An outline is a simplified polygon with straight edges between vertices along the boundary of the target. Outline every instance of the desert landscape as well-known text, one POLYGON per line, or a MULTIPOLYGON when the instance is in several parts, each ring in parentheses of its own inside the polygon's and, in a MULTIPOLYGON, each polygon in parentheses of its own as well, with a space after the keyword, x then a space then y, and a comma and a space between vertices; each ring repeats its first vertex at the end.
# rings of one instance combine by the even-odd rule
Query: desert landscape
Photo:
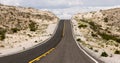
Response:
POLYGON ((86 50, 94 56, 98 58, 107 63, 120 63, 120 35, 120 8, 113 8, 111 9, 103 10, 88 12, 75 14, 72 18, 73 30, 75 35, 76 41, 77 41, 82 45, 85 50, 86 50))
MULTIPOLYGON (((53 13, 49 11, 46 11, 35 9, 31 7, 12 6, 0 4, 0 57, 2 57, 13 54, 22 52, 31 48, 35 47, 39 44, 43 43, 51 38, 54 34, 60 21, 60 19, 53 13)), ((83 49, 96 58, 101 60, 105 62, 106 63, 120 63, 120 22, 120 8, 110 8, 110 9, 94 11, 85 12, 74 14, 71 19, 63 19, 64 22, 64 20, 69 21, 71 21, 71 23, 73 27, 73 35, 75 40, 79 43, 80 47, 83 47, 80 50, 82 49, 83 49)), ((62 52, 67 51, 68 51, 67 48, 65 49, 60 49, 62 52)), ((65 37, 63 36, 61 40, 65 37)), ((65 33, 65 31, 61 32, 64 33, 65 33)), ((64 14, 62 10, 62 14, 64 14)), ((77 50, 75 49, 73 49, 74 50, 76 51, 77 50)), ((67 14, 64 15, 68 16, 67 14)), ((65 25, 64 28, 62 29, 65 29, 65 25)), ((68 45, 71 47, 70 44, 68 45)), ((70 50, 69 51, 71 50, 73 52, 71 48, 70 50)), ((79 50, 77 47, 78 50, 77 51, 79 51, 79 50)), ((62 58, 60 57, 59 57, 60 59, 62 58)), ((59 37, 54 37, 57 38, 59 37)), ((63 41, 66 42, 68 41, 63 41)), ((70 60, 73 61, 75 60, 70 60)), ((85 59, 84 61, 86 61, 85 59)), ((59 12, 58 13, 59 15, 59 12)), ((59 51, 58 52, 59 54, 59 51)))
POLYGON ((57 17, 52 13, 48 11, 43 11, 36 9, 30 7, 26 8, 18 6, 19 7, 15 6, 11 6, 0 4, 0 56, 3 56, 16 53, 22 51, 23 51, 30 48, 31 47, 32 47, 48 39, 52 36, 56 28, 59 21, 59 18, 57 17))

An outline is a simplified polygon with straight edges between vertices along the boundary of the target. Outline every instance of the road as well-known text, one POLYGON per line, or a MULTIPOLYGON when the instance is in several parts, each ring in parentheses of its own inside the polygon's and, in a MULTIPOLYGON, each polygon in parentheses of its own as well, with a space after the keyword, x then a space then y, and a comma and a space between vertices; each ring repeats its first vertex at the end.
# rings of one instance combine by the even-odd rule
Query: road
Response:
POLYGON ((72 34, 72 30, 70 20, 61 20, 58 25, 58 27, 55 34, 54 35, 50 40, 46 41, 41 44, 39 44, 35 47, 29 49, 22 52, 7 56, 3 57, 0 57, 0 63, 27 63, 36 58, 40 56, 49 50, 53 48, 55 48, 52 52, 38 60, 31 63, 99 63, 97 62, 101 63, 103 62, 95 61, 97 60, 93 58, 81 50, 79 46, 78 48, 78 46, 74 39, 72 34))
POLYGON ((89 55, 89 56, 85 54, 85 50, 84 53, 78 46, 74 39, 72 34, 72 30, 70 20, 67 20, 63 23, 65 24, 64 29, 64 35, 62 39, 58 45, 56 46, 54 51, 53 51, 45 57, 40 60, 35 62, 36 63, 98 63, 98 62, 102 63, 102 62, 98 60, 98 61, 93 58, 89 55))
POLYGON ((41 44, 36 45, 36 46, 22 52, 10 55, 2 57, 0 57, 0 63, 27 63, 37 57, 48 51, 50 49, 56 47, 57 44, 61 41, 63 32, 64 25, 64 21, 62 20, 61 20, 58 25, 57 29, 54 35, 53 37, 52 35, 52 38, 50 40, 46 41, 41 44))

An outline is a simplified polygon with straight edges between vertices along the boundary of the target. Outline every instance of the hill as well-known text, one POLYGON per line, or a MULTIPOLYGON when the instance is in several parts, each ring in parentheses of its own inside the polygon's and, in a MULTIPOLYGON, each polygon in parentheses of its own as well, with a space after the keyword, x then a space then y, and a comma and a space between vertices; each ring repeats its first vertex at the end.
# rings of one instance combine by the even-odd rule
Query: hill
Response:
POLYGON ((16 52, 33 46, 51 37, 51 35, 54 31, 56 26, 59 21, 59 18, 56 16, 51 12, 47 11, 43 11, 29 7, 28 8, 22 7, 4 5, 0 4, 0 55, 3 55, 11 53, 7 51, 11 51, 16 52), (52 27, 54 29, 48 29, 52 27))
MULTIPOLYGON (((102 10, 89 12, 83 13, 79 13, 75 15, 72 17, 72 21, 74 25, 74 31, 76 31, 75 33, 78 41, 79 39, 80 41, 80 43, 89 49, 95 52, 95 53, 92 54, 98 54, 98 58, 100 55, 101 57, 103 53, 108 55, 105 56, 109 57, 108 56, 113 58, 114 59, 112 56, 119 57, 119 56, 114 55, 116 54, 120 54, 120 8, 114 8, 112 9, 102 10)), ((113 63, 118 63, 120 62, 116 62, 119 60, 117 59, 113 63)), ((103 57, 105 57, 104 54, 103 57)), ((111 63, 113 62, 111 60, 111 63)), ((107 61, 109 62, 108 59, 107 61)))

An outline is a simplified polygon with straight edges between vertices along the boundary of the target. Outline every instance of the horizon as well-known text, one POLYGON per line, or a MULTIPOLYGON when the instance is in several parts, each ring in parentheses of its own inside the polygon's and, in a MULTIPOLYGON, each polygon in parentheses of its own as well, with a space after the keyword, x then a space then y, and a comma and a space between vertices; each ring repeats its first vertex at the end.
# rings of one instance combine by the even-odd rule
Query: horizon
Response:
POLYGON ((60 0, 54 1, 46 0, 42 1, 44 0, 40 1, 30 0, 29 1, 27 0, 23 1, 25 0, 0 0, 0 3, 6 5, 20 6, 25 7, 32 7, 37 9, 50 11, 52 12, 60 18, 63 19, 68 19, 72 17, 72 15, 76 14, 77 13, 88 12, 92 11, 96 11, 102 9, 102 10, 107 9, 113 8, 120 7, 120 1, 116 0, 104 0, 106 1, 102 0, 96 0, 92 1, 88 0, 73 0, 75 1, 71 0, 60 0))

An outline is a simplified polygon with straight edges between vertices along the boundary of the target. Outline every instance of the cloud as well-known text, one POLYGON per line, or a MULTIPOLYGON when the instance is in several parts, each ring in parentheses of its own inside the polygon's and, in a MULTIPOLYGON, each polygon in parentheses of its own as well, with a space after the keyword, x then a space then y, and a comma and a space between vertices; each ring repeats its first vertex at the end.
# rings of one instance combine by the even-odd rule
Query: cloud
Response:
POLYGON ((70 19, 74 14, 88 12, 93 11, 104 10, 114 8, 120 8, 120 5, 115 5, 117 6, 111 6, 103 7, 105 6, 101 7, 73 7, 61 9, 41 9, 43 10, 47 10, 51 11, 56 14, 59 18, 64 19, 70 19))
POLYGON ((80 0, 0 0, 0 3, 11 5, 17 5, 29 7, 42 8, 66 8, 70 7, 79 6, 83 4, 84 3, 80 0))
POLYGON ((8 5, 15 5, 19 6, 20 5, 20 1, 22 0, 0 0, 0 3, 8 5))
MULTIPOLYGON (((29 2, 33 2, 34 1, 34 3, 26 4, 26 6, 31 6, 31 5, 38 8, 50 8, 53 9, 53 8, 68 8, 68 7, 79 6, 83 4, 80 0, 75 0, 73 1, 73 0, 40 0, 41 1, 29 0, 29 2), (32 4, 30 5, 30 4, 32 4)), ((24 2, 28 2, 28 0, 26 0, 24 2)))
POLYGON ((120 0, 93 0, 95 1, 91 0, 81 0, 84 2, 84 6, 111 6, 120 5, 120 0))

